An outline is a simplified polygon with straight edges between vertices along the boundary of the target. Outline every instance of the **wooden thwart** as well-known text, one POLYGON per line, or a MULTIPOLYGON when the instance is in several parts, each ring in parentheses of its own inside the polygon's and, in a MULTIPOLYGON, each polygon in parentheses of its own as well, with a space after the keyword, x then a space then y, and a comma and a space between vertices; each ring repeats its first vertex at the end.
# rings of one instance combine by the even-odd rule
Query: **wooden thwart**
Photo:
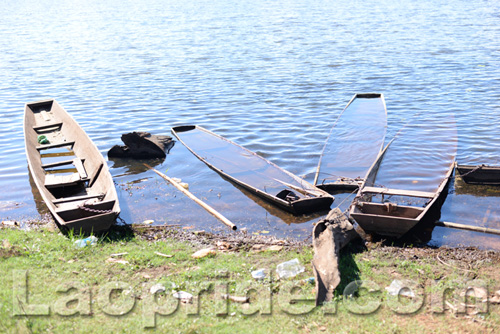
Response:
POLYGON ((392 189, 385 188, 371 187, 364 187, 363 190, 364 193, 371 193, 387 195, 392 195, 403 196, 414 197, 429 198, 433 198, 436 194, 431 192, 413 191, 408 190, 392 189))
POLYGON ((62 147, 67 146, 71 146, 72 148, 75 143, 74 141, 67 141, 69 142, 64 142, 37 146, 36 149, 40 151, 40 150, 44 150, 49 149, 62 147))
POLYGON ((104 198, 105 194, 93 194, 89 195, 86 195, 69 197, 61 198, 53 201, 53 204, 60 204, 65 203, 78 201, 91 199, 96 198, 100 199, 104 198))
POLYGON ((55 123, 47 124, 39 126, 35 126, 34 125, 33 130, 37 131, 55 127, 61 127, 63 123, 62 122, 59 122, 55 123))
POLYGON ((73 164, 76 168, 79 174, 81 179, 87 179, 88 177, 88 176, 83 165, 83 163, 82 159, 78 158, 74 158, 72 162, 73 164))
MULTIPOLYGON (((74 164, 76 159, 72 159, 70 160, 66 160, 50 163, 44 164, 43 163, 42 168, 46 169, 56 167, 72 164, 74 164)), ((82 163, 86 160, 84 159, 79 159, 81 164, 82 163)), ((76 168, 76 165, 75 166, 76 168)))

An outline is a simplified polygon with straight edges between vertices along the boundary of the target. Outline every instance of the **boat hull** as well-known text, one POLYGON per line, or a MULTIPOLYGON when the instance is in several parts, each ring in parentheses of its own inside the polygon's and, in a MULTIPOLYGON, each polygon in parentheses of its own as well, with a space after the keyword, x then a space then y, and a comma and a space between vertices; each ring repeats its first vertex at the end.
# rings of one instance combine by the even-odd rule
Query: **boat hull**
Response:
POLYGON ((383 94, 373 93, 369 94, 355 94, 335 122, 324 146, 317 167, 313 183, 319 188, 332 193, 356 190, 363 182, 363 178, 383 148, 386 131, 387 120, 387 112, 383 94))
POLYGON ((31 175, 38 190, 54 219, 61 229, 65 231, 72 230, 74 234, 87 234, 104 232, 114 224, 120 211, 116 190, 105 160, 95 145, 74 119, 54 100, 45 100, 26 104, 24 114, 24 128, 25 146, 29 169, 31 175))
MULTIPOLYGON (((432 193, 427 192, 370 187, 366 187, 366 182, 360 189, 356 198, 350 208, 350 215, 366 233, 378 235, 393 238, 400 238, 423 221, 427 219, 437 211, 443 203, 447 194, 445 190, 449 183, 449 181, 454 169, 453 161, 449 166, 448 172, 444 176, 436 191, 432 193), (390 202, 384 203, 374 203, 369 200, 362 200, 375 195, 400 196, 424 200, 425 204, 423 207, 399 205, 390 202)), ((368 174, 367 179, 372 183, 385 153, 392 142, 382 151, 382 152, 368 174)))
POLYGON ((486 185, 500 185, 500 166, 495 166, 481 165, 477 166, 469 165, 458 165, 457 163, 456 168, 458 174, 463 180, 464 182, 469 184, 486 185))
POLYGON ((254 153, 234 143, 199 126, 179 126, 172 129, 173 135, 195 155, 209 167, 218 173, 224 178, 282 209, 291 213, 297 215, 329 210, 334 198, 326 192, 316 187, 302 179, 282 169, 254 153))

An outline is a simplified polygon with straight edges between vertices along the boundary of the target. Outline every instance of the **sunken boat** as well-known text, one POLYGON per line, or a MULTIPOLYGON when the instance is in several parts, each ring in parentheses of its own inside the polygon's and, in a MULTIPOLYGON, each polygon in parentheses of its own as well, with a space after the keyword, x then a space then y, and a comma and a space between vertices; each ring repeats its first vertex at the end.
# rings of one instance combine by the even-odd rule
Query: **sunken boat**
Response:
POLYGON ((284 210, 296 215, 329 210, 334 199, 331 195, 308 182, 279 167, 271 162, 241 146, 207 130, 199 126, 189 125, 187 126, 180 126, 172 128, 172 134, 197 157, 211 168, 228 180, 238 185, 284 210))
POLYGON ((330 192, 350 190, 355 190, 363 183, 363 179, 383 148, 387 124, 387 111, 383 94, 373 93, 369 94, 355 94, 335 122, 331 130, 322 152, 314 180, 315 186, 330 192))
POLYGON ((457 132, 455 118, 444 120, 440 123, 428 122, 424 125, 411 124, 407 126, 386 146, 370 169, 350 208, 350 217, 354 219, 364 231, 368 233, 397 238, 403 236, 420 222, 430 217, 442 202, 442 196, 446 195, 445 190, 453 171, 457 148, 457 132))
POLYGON ((119 203, 116 190, 105 160, 95 145, 84 131, 72 117, 54 100, 45 100, 26 104, 24 114, 24 128, 25 146, 30 173, 47 207, 62 230, 71 230, 75 233, 81 233, 85 234, 102 232, 108 230, 115 221, 117 216, 120 212, 119 203))
POLYGON ((476 165, 463 165, 457 163, 455 167, 457 172, 458 176, 460 176, 465 183, 479 185, 500 185, 500 166, 493 166, 484 164, 476 165))

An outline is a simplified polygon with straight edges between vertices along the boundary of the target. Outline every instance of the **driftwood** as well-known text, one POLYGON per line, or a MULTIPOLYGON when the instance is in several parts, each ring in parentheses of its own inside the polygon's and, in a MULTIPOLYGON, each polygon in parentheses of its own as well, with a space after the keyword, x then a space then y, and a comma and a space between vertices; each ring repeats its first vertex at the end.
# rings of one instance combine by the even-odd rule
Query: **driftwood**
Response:
POLYGON ((484 227, 468 225, 458 223, 439 221, 435 222, 436 227, 437 226, 446 227, 464 230, 470 231, 479 232, 490 234, 500 235, 500 230, 498 229, 484 227))
POLYGON ((339 251, 352 240, 359 237, 353 226, 339 208, 332 209, 325 219, 317 223, 313 230, 313 238, 314 256, 312 262, 316 285, 316 305, 320 305, 324 302, 331 301, 333 297, 333 292, 340 282, 340 272, 338 267, 339 251))
POLYGON ((190 192, 184 188, 177 182, 171 178, 164 174, 153 168, 149 165, 144 163, 145 166, 149 168, 165 180, 171 184, 185 195, 191 199, 196 203, 205 209, 205 210, 218 219, 227 226, 233 230, 237 230, 237 226, 225 217, 210 206, 204 202, 199 199, 190 192))
POLYGON ((108 152, 108 157, 119 158, 134 158, 138 159, 157 158, 166 158, 166 153, 173 147, 174 142, 170 136, 166 136, 152 135, 147 132, 133 132, 131 133, 123 134, 121 138, 125 146, 114 145, 108 152))

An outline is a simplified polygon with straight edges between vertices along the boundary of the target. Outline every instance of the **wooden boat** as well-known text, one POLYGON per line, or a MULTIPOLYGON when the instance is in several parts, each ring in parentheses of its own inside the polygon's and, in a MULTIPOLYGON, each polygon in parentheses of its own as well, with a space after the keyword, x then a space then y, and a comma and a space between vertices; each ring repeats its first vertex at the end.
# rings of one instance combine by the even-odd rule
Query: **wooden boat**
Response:
POLYGON ((330 192, 345 190, 355 190, 363 182, 363 178, 383 148, 387 123, 387 112, 383 94, 356 94, 349 102, 334 124, 322 152, 315 176, 314 183, 317 187, 330 192))
POLYGON ((442 194, 452 174, 457 148, 457 135, 455 119, 435 125, 427 123, 428 129, 414 125, 407 128, 387 145, 370 169, 350 209, 350 215, 365 232, 391 237, 400 237, 406 233, 429 215, 431 208, 438 208, 438 200, 442 194), (426 140, 414 140, 423 136, 426 140))
POLYGON ((456 170, 465 183, 471 184, 484 185, 500 185, 500 166, 480 165, 462 165, 456 164, 456 170))
POLYGON ((274 164, 254 153, 226 139, 198 126, 180 126, 172 128, 172 133, 181 142, 196 156, 211 168, 227 179, 275 205, 287 211, 297 215, 319 211, 329 210, 334 198, 326 192, 318 188, 304 180, 280 168, 274 164))
POLYGON ((95 233, 107 230, 114 222, 120 211, 116 190, 105 160, 95 145, 73 118, 53 99, 25 104, 24 125, 25 146, 30 172, 37 187, 44 201, 60 227, 65 230, 72 230, 76 233, 95 233))

